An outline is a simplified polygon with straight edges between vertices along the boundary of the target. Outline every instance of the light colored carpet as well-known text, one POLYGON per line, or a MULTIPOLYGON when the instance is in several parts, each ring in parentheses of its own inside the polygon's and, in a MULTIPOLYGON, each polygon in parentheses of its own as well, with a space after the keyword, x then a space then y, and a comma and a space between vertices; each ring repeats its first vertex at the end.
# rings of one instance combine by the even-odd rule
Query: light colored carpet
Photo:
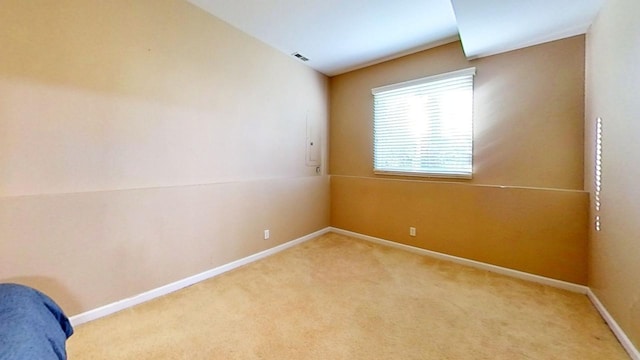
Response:
POLYGON ((623 349, 585 296, 421 256, 331 233, 267 258, 161 298, 78 327, 68 343, 69 360, 93 359, 420 359, 629 359, 623 349))

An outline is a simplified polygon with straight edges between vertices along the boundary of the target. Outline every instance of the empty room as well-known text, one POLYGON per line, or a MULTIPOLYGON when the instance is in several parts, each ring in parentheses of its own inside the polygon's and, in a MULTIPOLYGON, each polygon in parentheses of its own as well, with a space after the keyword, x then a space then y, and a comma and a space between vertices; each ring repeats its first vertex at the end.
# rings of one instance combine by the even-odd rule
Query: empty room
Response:
POLYGON ((640 177, 640 65, 640 3, 636 0, 544 0, 526 1, 426 0, 240 0, 2 0, 0 8, 0 359, 629 359, 640 360, 640 191, 634 181, 640 177))

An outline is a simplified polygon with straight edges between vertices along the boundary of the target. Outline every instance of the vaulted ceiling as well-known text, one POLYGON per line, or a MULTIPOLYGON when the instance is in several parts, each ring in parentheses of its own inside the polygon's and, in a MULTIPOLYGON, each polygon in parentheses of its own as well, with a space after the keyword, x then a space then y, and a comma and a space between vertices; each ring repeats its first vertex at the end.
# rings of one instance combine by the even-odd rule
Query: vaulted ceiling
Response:
POLYGON ((585 33, 605 0, 379 0, 188 0, 188 1, 246 33, 291 56, 297 53, 309 59, 306 63, 311 67, 327 75, 331 76, 460 39, 467 57, 475 58, 499 53, 585 33))

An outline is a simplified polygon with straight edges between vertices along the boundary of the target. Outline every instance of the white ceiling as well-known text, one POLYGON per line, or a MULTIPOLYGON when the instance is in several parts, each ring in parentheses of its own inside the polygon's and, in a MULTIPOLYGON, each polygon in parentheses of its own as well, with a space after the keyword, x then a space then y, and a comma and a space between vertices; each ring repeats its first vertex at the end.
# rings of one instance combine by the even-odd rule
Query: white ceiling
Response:
POLYGON ((460 39, 467 57, 472 58, 489 55, 585 33, 605 0, 320 0, 187 0, 195 5, 286 54, 300 53, 309 59, 309 66, 327 75, 331 76, 460 39))
POLYGON ((472 58, 486 56, 586 33, 605 0, 451 0, 455 11, 460 36, 466 56, 472 58))

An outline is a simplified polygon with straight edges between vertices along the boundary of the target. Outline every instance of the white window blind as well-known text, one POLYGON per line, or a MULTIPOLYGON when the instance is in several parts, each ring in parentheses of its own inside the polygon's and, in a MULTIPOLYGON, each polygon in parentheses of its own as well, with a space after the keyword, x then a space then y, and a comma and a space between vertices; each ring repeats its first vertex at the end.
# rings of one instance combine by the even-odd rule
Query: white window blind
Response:
POLYGON ((472 178, 473 141, 472 121, 473 109, 473 78, 475 74, 475 67, 448 73, 372 89, 374 100, 374 172, 404 175, 472 178))
POLYGON ((596 130, 595 173, 594 183, 595 191, 595 227, 596 231, 601 231, 601 220, 600 216, 601 202, 602 178, 602 120, 599 116, 596 120, 596 130))

